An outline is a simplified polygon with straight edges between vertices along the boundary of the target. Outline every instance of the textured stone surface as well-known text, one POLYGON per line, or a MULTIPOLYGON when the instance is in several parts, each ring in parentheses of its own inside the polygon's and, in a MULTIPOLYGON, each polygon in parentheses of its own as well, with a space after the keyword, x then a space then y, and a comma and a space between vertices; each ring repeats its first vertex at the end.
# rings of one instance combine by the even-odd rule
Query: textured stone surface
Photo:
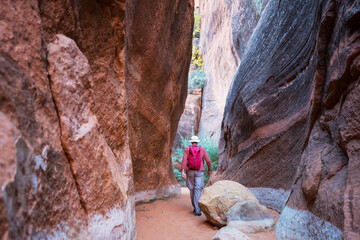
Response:
POLYGON ((252 200, 238 202, 232 206, 226 214, 227 220, 227 226, 234 227, 241 231, 245 233, 255 233, 260 232, 271 231, 274 229, 275 225, 274 219, 266 207, 259 204, 259 203, 252 200))
POLYGON ((180 115, 183 109, 186 96, 186 82, 191 53, 191 34, 193 6, 191 1, 124 1, 103 0, 49 1, 38 0, 22 1, 10 1, 4 0, 0 10, 0 147, 1 153, 0 166, 2 194, 0 198, 0 238, 8 228, 9 239, 131 239, 135 239, 134 192, 130 146, 132 140, 134 160, 139 155, 146 158, 144 172, 137 175, 140 191, 142 181, 149 184, 144 187, 152 193, 145 196, 151 199, 176 193, 178 189, 171 171, 170 153, 180 115), (130 32, 127 36, 128 51, 125 50, 125 21, 130 32), (125 55, 128 62, 127 77, 125 77, 125 55), (134 121, 130 128, 131 133, 129 138, 128 123, 134 121), (128 95, 125 86, 125 78, 127 78, 128 95), (128 16, 124 15, 128 6, 128 16), (142 103, 150 103, 151 108, 142 103))
POLYGON ((85 1, 72 2, 62 1, 40 1, 39 5, 43 29, 47 31, 44 32, 44 38, 50 42, 58 32, 74 40, 79 48, 85 55, 90 65, 93 82, 92 89, 95 104, 91 106, 93 112, 97 117, 100 127, 99 131, 104 135, 109 146, 116 156, 125 160, 129 151, 129 146, 127 134, 127 119, 125 89, 125 79, 124 75, 125 67, 125 41, 124 37, 125 31, 125 1, 100 1, 89 0, 85 1))
MULTIPOLYGON (((16 169, 16 156, 15 141, 19 134, 16 128, 6 116, 6 115, 0 112, 0 171, 0 186, 4 186, 13 179, 16 169)), ((7 218, 6 209, 2 191, 0 191, 0 239, 6 239, 5 234, 7 235, 9 226, 7 218)))
MULTIPOLYGON (((9 225, 9 239, 24 239, 35 235, 40 232, 47 233, 53 230, 63 221, 73 225, 75 218, 83 219, 85 215, 80 203, 76 185, 60 141, 60 129, 57 116, 53 102, 46 72, 46 51, 43 46, 38 5, 37 1, 3 1, 1 8, 0 62, 1 79, 0 84, 0 111, 18 128, 19 134, 12 144, 15 148, 16 154, 16 174, 6 185, 2 186, 9 225)), ((8 155, 6 161, 11 161, 12 156, 8 155)))
POLYGON ((222 119, 227 95, 231 82, 238 66, 242 58, 249 39, 268 1, 269 0, 240 0, 230 1, 204 0, 199 3, 201 22, 200 44, 203 55, 204 69, 206 73, 207 79, 204 89, 202 102, 203 106, 201 116, 199 130, 199 135, 208 135, 218 140, 220 136, 222 119))
MULTIPOLYGON (((344 148, 348 157, 348 161, 346 181, 346 186, 344 196, 344 223, 345 235, 350 239, 360 239, 360 119, 359 115, 360 111, 360 65, 359 56, 357 56, 358 62, 354 61, 352 67, 357 68, 357 72, 355 73, 358 78, 350 92, 346 97, 345 101, 341 110, 341 113, 337 120, 339 123, 339 130, 344 148)), ((360 55, 360 33, 358 36, 358 55, 360 55)))
MULTIPOLYGON (((317 232, 319 238, 327 238, 326 229, 332 229, 340 237, 343 232, 346 239, 359 239, 359 184, 359 136, 360 132, 359 107, 359 80, 360 30, 359 25, 360 1, 333 1, 329 0, 307 1, 270 1, 269 1, 249 42, 227 98, 219 149, 219 166, 217 174, 212 177, 211 182, 221 179, 235 180, 250 188, 264 188, 291 192, 286 202, 287 207, 302 212, 304 216, 317 216, 308 220, 317 232)), ((287 239, 291 236, 295 239, 312 238, 311 229, 305 229, 300 216, 297 220, 280 222, 277 226, 283 230, 279 239, 287 239)))
POLYGON ((242 232, 236 228, 228 226, 221 228, 217 233, 212 239, 213 240, 251 240, 251 238, 246 235, 242 232))
POLYGON ((183 114, 182 114, 179 122, 178 127, 177 133, 173 144, 173 148, 176 148, 181 146, 181 139, 180 135, 183 137, 190 137, 194 134, 197 134, 199 127, 199 122, 201 114, 201 91, 200 94, 195 94, 189 93, 186 100, 185 104, 185 108, 183 114))
POLYGON ((232 206, 239 202, 251 200, 258 204, 258 201, 254 195, 245 187, 238 183, 231 181, 223 180, 225 181, 219 181, 213 184, 212 186, 204 188, 201 198, 199 200, 199 206, 201 210, 206 216, 209 221, 214 224, 221 227, 226 225, 227 219, 226 215, 232 206))
POLYGON ((313 239, 340 240, 344 239, 343 234, 340 230, 330 223, 314 215, 308 211, 293 209, 286 206, 279 218, 275 231, 276 233, 277 239, 287 239, 291 240, 296 239, 313 239))
MULTIPOLYGON (((86 58, 76 45, 74 41, 62 35, 56 35, 55 39, 48 46, 49 75, 53 97, 59 117, 61 129, 61 139, 62 145, 69 160, 72 172, 77 183, 77 188, 80 194, 80 201, 86 213, 90 216, 97 212, 105 214, 109 209, 116 208, 120 208, 128 203, 128 193, 132 185, 132 169, 129 151, 126 159, 117 158, 108 145, 104 136, 98 130, 99 127, 97 118, 91 110, 91 106, 94 104, 92 90, 92 78, 89 65, 86 58)), ((131 222, 131 219, 124 218, 125 221, 131 222)))
POLYGON ((172 171, 171 154, 171 147, 176 135, 177 124, 183 111, 187 92, 187 79, 190 62, 193 18, 193 0, 177 1, 162 0, 160 1, 127 1, 126 36, 127 47, 126 58, 126 84, 129 124, 129 134, 134 173, 134 183, 137 200, 144 198, 158 198, 181 192, 172 171))
MULTIPOLYGON (((46 3, 52 6, 29 2, 16 8, 12 5, 8 7, 21 12, 11 16, 5 15, 5 20, 13 25, 8 24, 4 35, 5 41, 2 57, 2 69, 1 94, 2 100, 1 111, 8 115, 20 130, 20 137, 15 139, 16 149, 17 171, 13 181, 6 185, 4 199, 7 206, 7 213, 10 224, 10 239, 19 239, 27 237, 49 238, 50 234, 62 238, 73 238, 83 239, 88 237, 103 238, 132 239, 135 234, 132 183, 130 153, 128 143, 125 149, 112 144, 126 143, 126 134, 116 135, 116 131, 109 129, 105 132, 106 126, 97 124, 96 117, 89 114, 91 108, 104 109, 105 95, 97 99, 100 106, 96 106, 89 96, 93 94, 93 89, 100 85, 104 86, 108 83, 91 84, 92 76, 88 62, 71 39, 66 38, 73 46, 50 44, 48 55, 43 41, 52 39, 56 29, 53 25, 59 24, 68 31, 75 29, 60 24, 62 11, 58 11, 56 17, 50 18, 46 14, 52 13, 55 8, 79 14, 78 9, 68 8, 60 3, 46 3), (113 163, 112 168, 119 172, 109 177, 110 170, 90 162, 102 159, 113 163), (53 94, 47 74, 47 64, 50 64, 49 74, 52 79, 53 94), (103 136, 111 132, 113 138, 106 143, 103 136), (98 141, 103 144, 94 149, 91 141, 98 141), (10 20, 18 14, 28 18, 25 19, 10 20), (121 184, 122 191, 112 191, 115 184, 119 190, 121 184), (81 142, 87 137, 90 131, 93 138, 87 138, 87 142, 81 142), (45 33, 40 31, 41 26, 50 31, 45 33), (103 135, 96 131, 98 126, 103 135), (108 145, 116 148, 111 151, 108 145), (114 159, 118 160, 114 168, 114 159), (116 159, 113 154, 120 154, 116 159), (54 99, 57 104, 53 104, 54 99), (100 181, 103 177, 105 181, 100 181)), ((119 116, 126 117, 125 102, 121 101, 123 111, 118 110, 117 114, 102 112, 101 116, 119 116)), ((110 90, 117 90, 112 97, 121 95, 121 84, 117 87, 110 90)), ((126 131, 126 119, 121 122, 125 127, 116 130, 126 131)), ((98 79, 101 73, 94 70, 94 78, 98 79)), ((110 54, 106 60, 110 63, 115 59, 110 54)), ((113 35, 113 30, 110 26, 106 31, 113 35)), ((81 31, 71 33, 79 37, 81 31)), ((106 125, 114 124, 108 119, 106 125)), ((118 126, 120 122, 116 122, 112 127, 118 126)), ((96 63, 102 66, 103 60, 96 63)), ((114 75, 113 80, 119 81, 114 75)))
POLYGON ((281 212, 283 208, 284 208, 290 194, 290 190, 286 191, 282 189, 264 188, 249 188, 249 189, 256 197, 259 200, 260 204, 265 206, 278 212, 281 212))

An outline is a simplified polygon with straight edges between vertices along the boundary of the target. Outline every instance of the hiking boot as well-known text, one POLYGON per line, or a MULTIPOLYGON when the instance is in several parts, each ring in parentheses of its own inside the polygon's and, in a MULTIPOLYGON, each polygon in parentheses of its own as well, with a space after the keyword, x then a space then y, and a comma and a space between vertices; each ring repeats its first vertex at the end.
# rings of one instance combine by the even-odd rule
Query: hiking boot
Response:
POLYGON ((195 216, 201 216, 202 215, 201 212, 199 213, 195 213, 195 216))

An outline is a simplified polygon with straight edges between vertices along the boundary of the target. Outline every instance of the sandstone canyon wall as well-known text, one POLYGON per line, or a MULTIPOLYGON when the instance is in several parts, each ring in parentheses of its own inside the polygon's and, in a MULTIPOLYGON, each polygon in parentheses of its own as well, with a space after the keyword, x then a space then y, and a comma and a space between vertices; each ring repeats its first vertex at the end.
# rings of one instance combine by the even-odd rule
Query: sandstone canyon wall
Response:
MULTIPOLYGON (((191 52, 191 40, 192 5, 191 1, 121 1, 95 1, 91 0, 63 1, 6 1, 1 2, 0 33, 0 182, 2 189, 0 200, 0 238, 19 239, 135 239, 135 191, 143 180, 147 189, 155 190, 162 186, 173 186, 175 181, 171 171, 170 158, 171 145, 186 97, 186 82, 191 52), (133 174, 133 169, 137 174, 139 164, 137 153, 147 157, 141 164, 147 175, 133 174), (153 181, 151 173, 155 161, 160 175, 153 181), (156 5, 158 10, 157 16, 149 13, 156 5), (182 27, 183 19, 187 25, 182 27), (158 40, 154 45, 149 42, 158 40), (158 143, 154 151, 154 143, 158 143)), ((162 192, 151 196, 155 198, 163 196, 162 192)))
POLYGON ((145 1, 127 1, 127 27, 126 38, 127 42, 126 65, 126 83, 129 123, 129 134, 134 173, 135 197, 137 201, 148 201, 155 198, 165 197, 180 193, 180 189, 173 173, 171 157, 171 148, 176 135, 178 122, 184 109, 187 92, 187 79, 190 63, 194 5, 192 0, 160 1, 145 1), (156 15, 156 22, 152 21, 156 15))
POLYGON ((360 99, 360 1, 314 0, 299 1, 270 0, 267 5, 255 30, 251 37, 233 81, 228 96, 223 120, 219 152, 219 162, 218 173, 210 180, 229 179, 237 181, 252 189, 262 203, 281 212, 276 231, 278 239, 359 239, 360 225, 360 99))
POLYGON ((203 55, 204 71, 206 72, 207 80, 203 90, 202 109, 201 117, 199 127, 199 135, 208 135, 217 140, 220 138, 221 126, 226 99, 229 88, 237 68, 241 61, 249 39, 268 1, 269 0, 238 0, 230 1, 204 0, 199 3, 201 22, 200 44, 203 55))

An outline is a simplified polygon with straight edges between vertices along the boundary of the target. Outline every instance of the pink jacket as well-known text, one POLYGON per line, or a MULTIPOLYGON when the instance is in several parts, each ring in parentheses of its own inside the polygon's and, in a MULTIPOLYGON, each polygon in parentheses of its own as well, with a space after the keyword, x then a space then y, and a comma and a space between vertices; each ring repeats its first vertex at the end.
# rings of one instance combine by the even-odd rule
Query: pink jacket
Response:
MULTIPOLYGON (((205 159, 209 170, 211 170, 211 160, 210 160, 206 151, 204 147, 200 146, 200 153, 202 161, 201 164, 200 170, 203 171, 204 171, 204 159, 205 159)), ((189 151, 190 146, 189 146, 185 148, 182 161, 182 166, 181 170, 186 169, 184 170, 189 170, 187 164, 188 159, 189 151)))

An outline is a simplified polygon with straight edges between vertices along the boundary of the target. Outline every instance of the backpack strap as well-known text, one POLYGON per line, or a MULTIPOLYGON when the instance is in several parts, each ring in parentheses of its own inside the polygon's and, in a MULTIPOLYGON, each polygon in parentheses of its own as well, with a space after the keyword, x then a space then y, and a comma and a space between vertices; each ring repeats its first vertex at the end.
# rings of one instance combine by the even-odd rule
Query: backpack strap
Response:
MULTIPOLYGON (((189 155, 191 153, 192 154, 190 150, 190 148, 194 147, 195 146, 191 145, 189 147, 188 145, 189 155)), ((201 148, 201 146, 199 145, 195 145, 196 147, 200 147, 201 148)), ((201 150, 202 149, 200 149, 200 150, 201 150)))
POLYGON ((192 154, 190 148, 191 150, 192 145, 191 145, 189 146, 188 147, 189 155, 192 154))
POLYGON ((191 153, 190 149, 191 145, 187 147, 188 153, 189 153, 187 157, 187 167, 189 167, 189 157, 191 153))

